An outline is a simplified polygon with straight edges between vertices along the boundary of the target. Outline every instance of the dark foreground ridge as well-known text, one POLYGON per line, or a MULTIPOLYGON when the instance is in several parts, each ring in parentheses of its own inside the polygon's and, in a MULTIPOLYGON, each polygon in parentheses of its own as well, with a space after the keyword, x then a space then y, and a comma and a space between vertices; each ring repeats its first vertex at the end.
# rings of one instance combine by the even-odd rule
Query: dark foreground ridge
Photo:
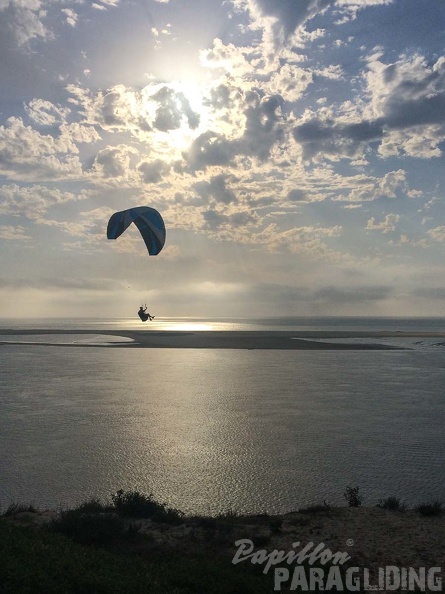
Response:
MULTIPOLYGON (((30 330, 2 329, 0 333, 3 337, 8 336, 20 337, 20 344, 26 344, 25 336, 29 338, 29 343, 34 345, 55 346, 122 348, 184 348, 207 349, 225 349, 318 350, 403 350, 404 347, 372 342, 323 342, 327 340, 371 339, 372 341, 389 338, 445 338, 445 332, 383 332, 317 331, 202 331, 98 330, 35 329, 30 330), (76 342, 60 344, 41 341, 34 343, 32 337, 36 335, 63 335, 97 335, 129 338, 135 342, 111 342, 107 345, 88 344, 76 342)), ((14 341, 2 340, 0 346, 14 341)))
POLYGON ((444 505, 439 501, 417 505, 413 509, 394 496, 381 500, 376 507, 361 507, 362 497, 358 488, 347 487, 344 494, 349 507, 332 507, 326 502, 283 514, 244 515, 232 510, 216 516, 188 516, 142 493, 118 491, 107 504, 94 498, 73 509, 41 512, 30 506, 11 503, 0 517, 0 592, 7 594, 228 594, 267 594, 278 591, 319 592, 357 591, 366 592, 369 587, 347 587, 349 572, 360 586, 370 581, 381 592, 402 591, 394 586, 394 575, 405 575, 409 591, 442 591, 441 582, 445 565, 445 544, 443 538, 445 523, 444 505), (311 584, 311 574, 314 570, 323 581, 320 587, 311 584), (298 556, 287 562, 285 557, 291 550, 298 556), (336 575, 336 583, 329 586, 331 573, 336 575), (296 578, 300 587, 293 584, 296 578))

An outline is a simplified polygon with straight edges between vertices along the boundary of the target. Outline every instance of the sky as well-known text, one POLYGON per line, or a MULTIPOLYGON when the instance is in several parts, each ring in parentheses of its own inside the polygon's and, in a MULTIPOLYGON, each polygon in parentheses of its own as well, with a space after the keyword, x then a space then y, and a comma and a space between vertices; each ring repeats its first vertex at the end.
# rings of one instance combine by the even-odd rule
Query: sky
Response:
POLYGON ((156 316, 438 316, 445 315, 445 27, 444 0, 55 0, 0 0, 0 317, 131 317, 144 302, 156 316), (149 256, 134 224, 116 241, 106 240, 107 221, 114 212, 145 204, 160 211, 167 228, 166 246, 158 256, 149 256))

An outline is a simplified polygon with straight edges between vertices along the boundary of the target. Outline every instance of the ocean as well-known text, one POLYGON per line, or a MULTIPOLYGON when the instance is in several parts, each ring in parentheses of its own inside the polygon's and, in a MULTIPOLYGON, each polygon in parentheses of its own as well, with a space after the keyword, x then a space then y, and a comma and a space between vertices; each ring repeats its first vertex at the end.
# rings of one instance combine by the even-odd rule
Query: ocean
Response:
MULTIPOLYGON (((291 350, 133 349, 105 347, 111 338, 100 332, 142 329, 137 320, 0 320, 0 432, 0 506, 5 509, 10 502, 31 503, 41 508, 72 506, 94 496, 106 500, 118 489, 142 491, 187 513, 213 514, 228 511, 282 513, 325 501, 337 505, 347 504, 342 496, 347 486, 359 486, 366 506, 394 494, 411 505, 445 496, 445 347, 442 339, 400 338, 407 350, 291 350), (1 334, 3 330, 66 330, 71 333, 40 336, 1 334), (98 334, 75 334, 75 330, 92 330, 98 334), (38 345, 43 340, 53 346, 38 345), (61 346, 76 343, 76 348, 61 346)), ((445 332, 445 319, 333 318, 273 318, 258 320, 232 319, 162 318, 151 323, 146 330, 249 330, 336 331, 445 332)), ((378 341, 397 343, 397 337, 378 341)))

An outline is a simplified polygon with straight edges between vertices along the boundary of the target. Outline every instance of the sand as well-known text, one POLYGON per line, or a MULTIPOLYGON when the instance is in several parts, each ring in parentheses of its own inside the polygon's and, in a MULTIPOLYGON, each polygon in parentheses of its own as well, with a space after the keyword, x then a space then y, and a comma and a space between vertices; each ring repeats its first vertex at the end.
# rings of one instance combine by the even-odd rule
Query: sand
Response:
POLYGON ((374 342, 379 339, 396 338, 400 339, 413 338, 417 339, 428 338, 436 338, 440 341, 445 338, 445 332, 379 332, 317 331, 159 331, 147 329, 141 330, 88 330, 42 329, 28 330, 4 329, 0 332, 1 337, 11 336, 11 341, 5 338, 0 341, 0 345, 9 344, 19 336, 21 342, 31 342, 34 335, 91 335, 112 337, 117 336, 132 339, 133 342, 121 343, 117 342, 104 345, 65 341, 62 345, 39 340, 39 345, 52 346, 123 348, 184 348, 207 349, 240 349, 323 350, 380 350, 401 349, 405 347, 374 342), (362 342, 353 343, 340 341, 343 339, 370 339, 370 343, 362 342), (323 342, 334 339, 338 342, 323 342))

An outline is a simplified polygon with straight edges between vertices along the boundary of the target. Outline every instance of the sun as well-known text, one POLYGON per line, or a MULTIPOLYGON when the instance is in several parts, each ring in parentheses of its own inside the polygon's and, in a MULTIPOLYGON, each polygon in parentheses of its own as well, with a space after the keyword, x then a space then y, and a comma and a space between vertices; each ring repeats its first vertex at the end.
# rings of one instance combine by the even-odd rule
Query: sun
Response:
POLYGON ((203 84, 193 80, 177 81, 151 84, 144 88, 142 92, 143 97, 141 110, 144 120, 148 122, 152 129, 151 140, 154 149, 170 159, 178 158, 190 145, 209 125, 209 108, 206 104, 205 97, 208 90, 203 84))

